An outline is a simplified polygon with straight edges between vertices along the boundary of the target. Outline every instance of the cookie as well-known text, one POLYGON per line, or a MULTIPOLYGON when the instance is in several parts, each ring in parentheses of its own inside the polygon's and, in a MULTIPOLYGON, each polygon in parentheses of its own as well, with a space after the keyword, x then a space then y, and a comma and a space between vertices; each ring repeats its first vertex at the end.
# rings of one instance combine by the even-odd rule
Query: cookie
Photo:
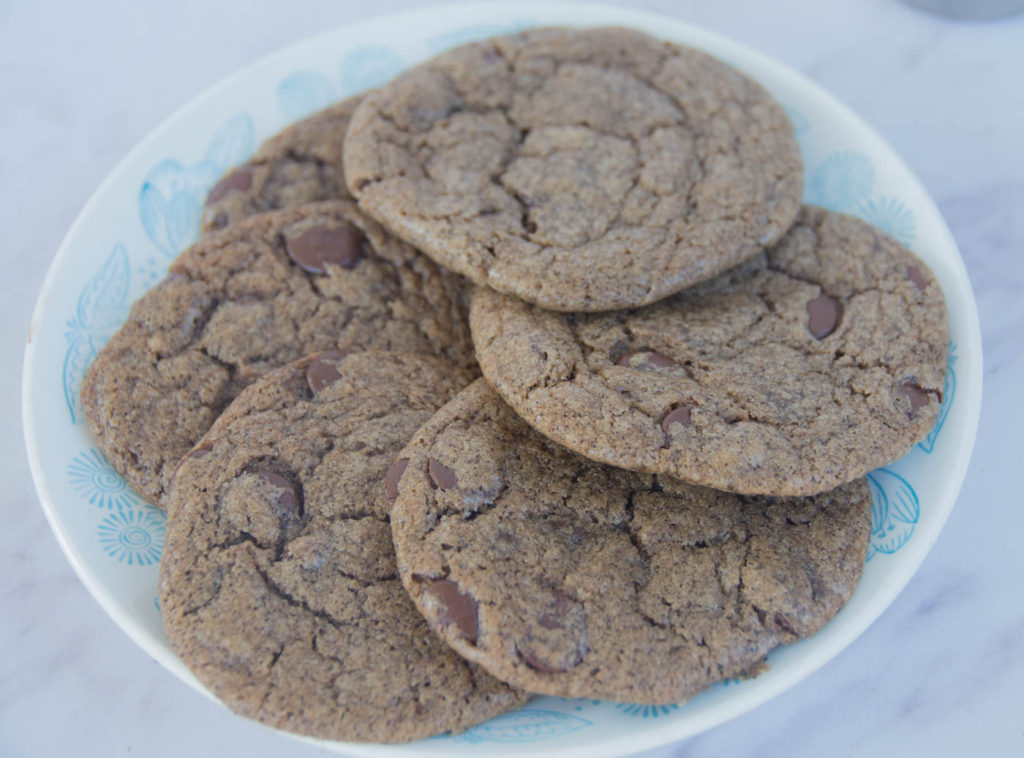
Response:
POLYGON ((311 202, 336 199, 352 200, 345 185, 342 157, 342 142, 352 114, 362 97, 356 96, 338 103, 293 124, 265 142, 247 162, 231 170, 214 185, 207 198, 202 217, 202 232, 220 229, 249 216, 273 210, 293 208, 311 202))
POLYGON ((460 304, 462 281, 387 233, 348 202, 336 201, 256 216, 203 238, 174 262, 166 279, 134 303, 127 321, 87 368, 81 394, 87 421, 105 456, 139 494, 159 506, 174 467, 240 390, 265 372, 317 350, 376 348, 444 355, 463 367, 474 365, 468 329, 460 304))
POLYGON ((366 96, 352 118, 343 149, 348 186, 366 212, 441 263, 476 282, 558 311, 599 311, 651 303, 734 265, 776 241, 796 217, 802 190, 802 164, 793 129, 782 108, 757 83, 709 55, 623 28, 575 29, 547 28, 460 46, 410 70, 366 96))
POLYGON ((665 477, 629 472, 587 460, 542 437, 521 420, 481 379, 469 386, 419 430, 394 465, 391 522, 401 579, 434 630, 464 657, 514 686, 544 694, 658 704, 681 702, 720 679, 757 670, 769 649, 815 633, 840 609, 852 593, 862 571, 870 533, 870 490, 864 478, 811 498, 749 497, 697 487, 665 477))
POLYGON ((930 269, 900 244, 858 219, 807 206, 782 241, 765 254, 713 280, 649 307, 603 314, 555 314, 479 287, 471 308, 471 327, 483 374, 516 411, 542 433, 588 458, 634 470, 668 474, 699 485, 748 494, 808 495, 827 490, 902 456, 933 427, 941 404, 949 334, 944 297, 930 269))
POLYGON ((437 358, 370 351, 341 357, 336 353, 319 354, 270 373, 241 393, 179 467, 168 505, 168 523, 160 576, 160 600, 168 641, 198 678, 234 711, 274 727, 326 739, 398 743, 465 728, 524 703, 527 698, 459 658, 434 636, 405 593, 397 575, 383 477, 403 444, 467 379, 467 373, 437 358))

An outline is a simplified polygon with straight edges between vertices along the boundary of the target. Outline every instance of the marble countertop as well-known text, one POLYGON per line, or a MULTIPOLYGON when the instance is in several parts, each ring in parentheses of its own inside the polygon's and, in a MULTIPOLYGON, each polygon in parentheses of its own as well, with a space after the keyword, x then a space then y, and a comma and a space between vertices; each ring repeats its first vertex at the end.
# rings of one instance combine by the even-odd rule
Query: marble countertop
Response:
MULTIPOLYGON (((956 507, 930 556, 889 609, 843 653, 797 686, 758 709, 693 738, 643 754, 649 756, 901 756, 1024 756, 1024 554, 1016 540, 1024 531, 1024 468, 1018 430, 1024 427, 1024 403, 1014 399, 1024 376, 1024 68, 1024 15, 998 22, 960 23, 929 16, 895 0, 718 0, 646 0, 628 5, 664 13, 717 31, 786 62, 832 92, 872 124, 919 175, 943 212, 961 248, 980 308, 985 352, 985 395, 975 453, 956 507)), ((279 2, 128 1, 53 5, 10 0, 0 7, 0 224, 4 232, 0 343, 3 422, 0 426, 0 478, 7 492, 0 505, 0 755, 13 756, 313 756, 323 752, 239 719, 187 687, 149 658, 110 620, 77 579, 45 521, 28 470, 20 422, 21 365, 31 308, 60 240, 96 186, 130 148, 180 105, 247 62, 318 32, 379 13, 431 4, 414 0, 379 0, 372 4, 318 0, 279 2)))

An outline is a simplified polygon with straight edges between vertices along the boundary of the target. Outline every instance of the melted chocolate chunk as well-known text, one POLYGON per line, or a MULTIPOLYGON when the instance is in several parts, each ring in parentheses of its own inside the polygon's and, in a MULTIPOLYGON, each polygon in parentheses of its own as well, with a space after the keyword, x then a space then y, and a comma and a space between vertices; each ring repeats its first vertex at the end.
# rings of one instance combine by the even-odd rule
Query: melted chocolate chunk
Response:
POLYGON ((456 583, 448 579, 436 579, 424 588, 424 592, 433 597, 439 606, 438 622, 444 626, 455 624, 461 636, 471 643, 475 644, 478 631, 478 606, 476 600, 468 593, 461 593, 456 583))
POLYGON ((250 189, 252 185, 252 172, 250 168, 246 167, 242 167, 233 171, 220 180, 211 190, 207 198, 206 205, 217 202, 232 192, 239 191, 246 191, 250 189))
POLYGON ((670 428, 672 424, 680 424, 684 426, 691 426, 691 414, 692 406, 688 405, 683 405, 672 410, 662 419, 661 428, 664 434, 664 442, 663 446, 667 448, 671 444, 670 433, 670 428))
POLYGON ((446 466, 433 457, 428 457, 428 472, 431 479, 438 489, 443 490, 449 490, 457 487, 457 478, 454 470, 446 466))
POLYGON ((364 238, 361 232, 349 223, 335 227, 313 227, 297 237, 286 239, 286 249, 289 256, 299 267, 308 272, 320 274, 325 273, 327 264, 334 264, 351 270, 366 254, 363 248, 364 238))
POLYGON ((615 363, 619 366, 630 366, 641 369, 649 369, 661 367, 673 367, 678 365, 676 362, 661 354, 654 351, 643 350, 624 353, 615 363))
POLYGON ((915 266, 911 265, 906 267, 906 272, 909 279, 916 285, 919 290, 924 291, 927 287, 927 283, 921 270, 915 266))
POLYGON ((384 485, 385 491, 389 504, 393 505, 398 495, 398 483, 405 471, 408 464, 408 458, 402 458, 395 461, 389 468, 385 475, 385 481, 384 485))
POLYGON ((825 338, 834 331, 839 323, 841 315, 841 306, 837 300, 825 294, 821 294, 807 303, 808 320, 807 327, 811 335, 818 340, 825 338))
POLYGON ((912 382, 908 382, 901 385, 899 389, 899 393, 908 399, 911 407, 911 413, 928 404, 929 398, 926 392, 918 385, 912 382))
POLYGON ((336 381, 342 377, 336 367, 335 362, 342 358, 343 354, 338 351, 327 351, 310 362, 306 370, 306 377, 309 388, 315 394, 336 381))

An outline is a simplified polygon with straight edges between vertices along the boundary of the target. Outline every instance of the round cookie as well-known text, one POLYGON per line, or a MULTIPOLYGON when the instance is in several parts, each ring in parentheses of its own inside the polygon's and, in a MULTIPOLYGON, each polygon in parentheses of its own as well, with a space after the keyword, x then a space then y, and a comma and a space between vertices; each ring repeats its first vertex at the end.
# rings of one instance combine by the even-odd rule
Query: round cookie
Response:
POLYGON ((658 704, 681 702, 720 679, 755 672, 771 648, 815 633, 845 604, 861 575, 870 534, 870 490, 864 478, 811 498, 748 497, 697 487, 665 477, 629 472, 582 458, 532 431, 481 379, 460 393, 416 434, 393 466, 391 525, 402 581, 433 628, 462 655, 513 686, 544 694, 658 704))
POLYGON ((168 505, 168 523, 160 576, 160 601, 168 640, 196 676, 234 711, 274 727, 326 739, 398 743, 465 728, 522 704, 527 698, 459 658, 432 633, 407 596, 396 573, 384 484, 384 474, 403 444, 467 379, 467 373, 438 358, 370 351, 341 357, 336 353, 313 356, 270 373, 240 395, 178 469, 168 505))
POLYGON ((482 373, 517 412, 542 433, 588 458, 634 470, 669 474, 699 485, 748 494, 807 495, 825 491, 902 456, 933 427, 941 403, 949 336, 944 296, 928 267, 898 243, 858 219, 807 206, 782 241, 765 254, 709 282, 647 308, 601 314, 554 314, 480 287, 472 302, 471 325, 482 373))
POLYGON ((266 371, 318 350, 375 348, 443 355, 464 367, 475 366, 466 320, 461 306, 462 281, 392 236, 343 200, 256 216, 203 238, 175 260, 166 279, 134 303, 127 321, 87 368, 82 388, 82 401, 88 423, 104 454, 137 492, 159 506, 173 468, 241 389, 266 371))
POLYGON ((222 228, 249 216, 273 210, 293 208, 311 202, 336 199, 352 199, 346 188, 342 160, 342 143, 351 116, 362 96, 355 96, 327 108, 291 125, 266 141, 248 161, 225 174, 212 188, 207 198, 202 217, 202 229, 204 233, 222 228))
POLYGON ((352 118, 343 149, 348 186, 365 211, 442 264, 475 281, 557 311, 599 311, 651 303, 732 266, 777 240, 797 215, 802 189, 802 164, 793 129, 782 108, 757 83, 709 55, 623 28, 574 29, 546 28, 461 46, 410 70, 366 96, 352 118))

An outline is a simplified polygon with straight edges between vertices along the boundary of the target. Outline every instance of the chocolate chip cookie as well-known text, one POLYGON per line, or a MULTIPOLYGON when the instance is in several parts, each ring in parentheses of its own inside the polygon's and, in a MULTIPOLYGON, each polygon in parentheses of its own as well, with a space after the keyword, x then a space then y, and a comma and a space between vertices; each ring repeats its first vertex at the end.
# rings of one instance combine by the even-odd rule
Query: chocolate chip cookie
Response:
POLYGON ((273 210, 293 208, 306 203, 334 199, 351 199, 345 184, 342 160, 342 143, 350 118, 361 98, 356 95, 293 124, 265 142, 248 162, 231 170, 216 183, 208 195, 202 218, 202 232, 219 229, 252 215, 273 210))
POLYGON ((665 477, 629 472, 587 460, 542 437, 521 420, 481 379, 469 386, 419 430, 388 473, 392 528, 401 579, 431 626, 466 659, 476 662, 504 681, 528 691, 568 697, 605 698, 640 703, 677 703, 719 680, 756 669, 771 648, 817 632, 848 600, 862 572, 870 531, 870 490, 864 478, 810 498, 749 497, 697 487, 665 477))
POLYGON ((137 492, 159 506, 174 467, 240 390, 265 372, 316 350, 377 348, 442 355, 465 367, 474 365, 469 333, 460 304, 462 282, 361 214, 351 202, 337 201, 256 216, 203 238, 174 262, 166 279, 135 303, 126 322, 86 370, 81 397, 89 426, 107 458, 137 492))
POLYGON ((402 445, 468 378, 467 373, 438 358, 370 351, 341 357, 338 353, 320 354, 271 372, 241 393, 179 467, 168 503, 168 524, 160 577, 160 601, 169 642, 197 677, 234 711, 278 728, 327 739, 400 742, 467 727, 522 704, 527 698, 452 653, 431 631, 406 594, 397 575, 383 477, 402 445))
POLYGON ((725 270, 778 240, 797 215, 802 189, 802 163, 793 130, 782 108, 753 80, 704 53, 622 28, 576 29, 547 28, 460 46, 408 71, 366 97, 354 113, 343 148, 348 187, 368 213, 442 264, 475 281, 557 311, 598 311, 648 304, 725 270))
POLYGON ((806 206, 787 236, 765 254, 713 280, 647 308, 601 314, 555 314, 480 287, 474 298, 470 322, 483 374, 516 411, 543 434, 592 459, 635 470, 669 474, 697 484, 748 494, 807 495, 825 491, 902 456, 933 427, 941 403, 949 335, 944 297, 929 267, 896 242, 859 219, 806 206))

